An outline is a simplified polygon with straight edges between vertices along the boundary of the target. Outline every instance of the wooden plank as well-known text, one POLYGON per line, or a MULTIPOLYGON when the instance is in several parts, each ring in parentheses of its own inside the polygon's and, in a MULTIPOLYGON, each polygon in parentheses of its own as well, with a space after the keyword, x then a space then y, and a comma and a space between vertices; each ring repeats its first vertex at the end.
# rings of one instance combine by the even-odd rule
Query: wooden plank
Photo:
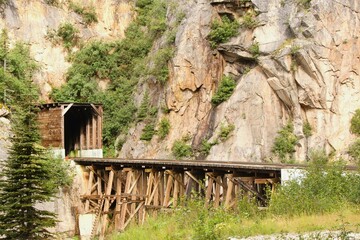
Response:
POLYGON ((95 116, 92 116, 92 134, 91 132, 92 138, 91 149, 97 149, 96 138, 97 137, 96 134, 96 120, 95 116))
POLYGON ((65 109, 63 104, 62 106, 61 104, 62 111, 61 112, 61 116, 64 117, 67 112, 68 112, 73 105, 73 103, 70 103, 65 109))
POLYGON ((90 149, 90 120, 88 119, 84 122, 86 122, 86 128, 85 126, 86 130, 85 134, 86 142, 86 148, 87 150, 90 149))

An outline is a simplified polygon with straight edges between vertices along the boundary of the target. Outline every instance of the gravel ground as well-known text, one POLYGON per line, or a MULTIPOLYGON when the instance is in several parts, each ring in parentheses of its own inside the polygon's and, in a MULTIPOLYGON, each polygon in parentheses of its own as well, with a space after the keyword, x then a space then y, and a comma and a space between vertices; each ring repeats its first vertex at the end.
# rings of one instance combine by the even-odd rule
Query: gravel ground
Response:
POLYGON ((312 232, 299 234, 293 233, 282 234, 266 235, 262 235, 251 237, 244 238, 236 237, 230 237, 229 240, 314 240, 312 239, 319 240, 360 240, 360 233, 351 233, 339 231, 315 231, 317 232, 312 232))

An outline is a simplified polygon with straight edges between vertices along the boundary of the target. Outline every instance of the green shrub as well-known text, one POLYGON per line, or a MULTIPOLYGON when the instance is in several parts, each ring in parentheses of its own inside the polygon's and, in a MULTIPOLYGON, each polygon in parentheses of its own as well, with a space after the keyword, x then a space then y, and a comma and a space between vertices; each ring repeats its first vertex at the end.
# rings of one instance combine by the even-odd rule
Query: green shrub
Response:
POLYGON ((164 139, 169 133, 170 132, 170 128, 171 128, 169 120, 166 118, 164 118, 160 121, 158 129, 158 134, 160 138, 160 139, 164 139))
POLYGON ((155 133, 155 129, 154 124, 150 123, 148 124, 144 127, 144 128, 142 132, 142 134, 140 138, 140 140, 150 141, 155 133))
POLYGON ((211 25, 211 30, 208 37, 212 49, 216 48, 217 45, 221 43, 227 42, 231 37, 235 36, 238 32, 239 24, 236 20, 232 20, 228 17, 224 15, 221 19, 221 21, 217 20, 213 21, 211 25))
POLYGON ((220 132, 219 137, 221 141, 223 141, 227 140, 230 136, 231 132, 235 129, 235 125, 234 124, 230 124, 228 125, 221 125, 220 130, 220 132))
POLYGON ((258 42, 254 42, 249 48, 249 52, 251 53, 254 58, 258 58, 260 55, 260 51, 259 44, 258 42))
POLYGON ((143 98, 140 106, 138 110, 137 119, 138 121, 142 121, 146 119, 147 118, 150 106, 150 100, 148 92, 146 91, 143 98))
MULTIPOLYGON (((45 3, 52 6, 58 6, 59 3, 58 0, 45 0, 45 3)), ((0 5, 2 2, 4 1, 0 1, 0 5)))
POLYGON ((85 24, 90 25, 88 24, 94 23, 98 21, 96 13, 94 7, 83 7, 78 4, 74 3, 75 2, 70 1, 69 5, 69 9, 73 10, 76 13, 80 15, 83 19, 85 23, 85 24))
POLYGON ((354 143, 350 145, 348 149, 348 153, 352 158, 352 159, 356 161, 354 162, 360 163, 360 139, 357 139, 354 143))
POLYGON ((309 9, 311 6, 311 0, 298 0, 298 3, 304 7, 305 9, 309 9))
POLYGON ((283 162, 289 159, 292 155, 295 150, 295 145, 297 144, 298 140, 294 133, 293 134, 294 129, 292 123, 289 123, 283 127, 279 132, 278 130, 278 136, 275 138, 274 143, 272 150, 272 152, 278 156, 282 162, 283 162))
POLYGON ((65 49, 69 50, 77 44, 79 39, 78 35, 79 31, 79 30, 74 27, 73 24, 67 22, 60 25, 57 31, 52 33, 50 31, 49 35, 50 39, 52 37, 56 37, 60 38, 63 44, 64 48, 67 48, 65 49))
POLYGON ((186 143, 186 142, 184 139, 180 139, 175 141, 172 147, 172 152, 176 159, 187 158, 191 157, 193 154, 192 147, 186 143))
POLYGON ((256 15, 254 11, 248 11, 243 17, 243 22, 242 20, 241 26, 242 26, 249 29, 253 29, 258 25, 258 21, 256 19, 256 15))
POLYGON ((350 129, 351 132, 359 136, 360 134, 360 109, 357 109, 354 115, 351 120, 351 124, 350 129))
POLYGON ((157 51, 154 57, 154 67, 150 70, 150 74, 151 74, 156 77, 156 78, 161 84, 165 84, 168 79, 169 70, 168 69, 168 61, 173 57, 174 51, 173 47, 168 46, 157 51))
POLYGON ((211 101, 214 105, 218 105, 223 102, 230 98, 236 86, 236 82, 229 76, 224 76, 221 81, 218 89, 212 98, 211 101))
POLYGON ((360 201, 360 177, 358 174, 350 173, 346 173, 344 170, 345 165, 342 161, 329 162, 324 152, 318 152, 311 156, 310 167, 306 170, 305 175, 301 180, 295 180, 287 182, 280 187, 271 197, 269 208, 270 212, 280 215, 290 215, 312 214, 330 212, 336 210, 345 204, 352 203, 358 204, 360 201))
POLYGON ((208 155, 209 154, 212 147, 213 146, 219 143, 217 142, 219 141, 210 142, 206 140, 203 140, 201 143, 200 152, 205 155, 208 155))
POLYGON ((303 125, 303 132, 306 138, 307 136, 307 138, 310 137, 312 134, 312 128, 309 122, 305 122, 303 125))

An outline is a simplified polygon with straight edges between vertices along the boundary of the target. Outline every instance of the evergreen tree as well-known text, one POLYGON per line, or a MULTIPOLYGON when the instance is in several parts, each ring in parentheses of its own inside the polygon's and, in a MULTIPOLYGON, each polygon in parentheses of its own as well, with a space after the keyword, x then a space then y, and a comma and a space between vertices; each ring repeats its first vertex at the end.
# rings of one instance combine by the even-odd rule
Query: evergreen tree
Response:
POLYGON ((12 131, 13 135, 11 139, 12 145, 9 154, 9 158, 5 162, 2 170, 0 186, 0 238, 7 239, 47 239, 52 237, 52 234, 46 229, 55 226, 56 221, 55 214, 51 212, 37 209, 36 204, 48 201, 55 196, 58 188, 56 182, 53 178, 53 173, 50 159, 45 149, 38 145, 40 138, 37 128, 36 113, 29 105, 25 108, 18 108, 12 121, 12 131))

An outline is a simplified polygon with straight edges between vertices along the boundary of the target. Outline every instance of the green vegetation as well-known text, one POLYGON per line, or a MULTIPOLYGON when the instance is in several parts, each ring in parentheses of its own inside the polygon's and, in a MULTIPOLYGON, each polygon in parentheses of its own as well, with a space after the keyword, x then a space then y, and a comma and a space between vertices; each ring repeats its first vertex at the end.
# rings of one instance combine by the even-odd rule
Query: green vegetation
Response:
POLYGON ((360 139, 357 139, 354 143, 349 146, 348 153, 356 163, 360 164, 360 139))
POLYGON ((171 126, 169 120, 167 118, 163 118, 160 122, 158 128, 158 134, 161 140, 162 139, 163 139, 169 134, 171 126))
MULTIPOLYGON (((155 40, 159 38, 166 30, 166 1, 160 0, 145 0, 136 2, 137 19, 130 24, 125 33, 125 37, 122 41, 108 42, 98 42, 96 41, 88 43, 71 57, 72 65, 69 69, 67 75, 67 84, 59 89, 55 89, 52 94, 53 100, 58 101, 95 102, 101 102, 104 106, 104 125, 103 136, 105 148, 113 145, 117 136, 121 134, 126 134, 129 126, 136 121, 136 116, 140 117, 139 121, 142 121, 144 116, 141 112, 136 114, 137 110, 133 98, 133 93, 137 84, 140 79, 146 79, 148 71, 146 68, 149 60, 147 57, 155 40), (105 90, 99 90, 98 83, 99 79, 110 82, 105 90)), ((160 65, 164 64, 163 58, 169 59, 164 52, 159 54, 161 60, 154 60, 160 65)), ((161 79, 166 79, 163 68, 161 72, 161 79)), ((150 106, 151 110, 148 114, 154 114, 155 111, 150 106)), ((169 51, 163 51, 169 53, 169 51)))
MULTIPOLYGON (((360 231, 360 220, 358 216, 360 212, 360 174, 344 174, 344 164, 340 161, 329 163, 326 155, 321 150, 311 154, 309 167, 305 171, 302 180, 294 180, 276 188, 274 193, 270 193, 269 208, 261 211, 254 200, 246 195, 239 198, 235 207, 231 209, 206 207, 204 200, 197 196, 190 200, 185 200, 171 212, 160 213, 156 219, 151 217, 141 226, 132 226, 121 234, 113 235, 110 239, 116 240, 135 239, 196 239, 200 240, 211 239, 227 239, 234 236, 239 238, 263 234, 286 233, 297 233, 297 238, 302 239, 304 232, 324 230, 339 230, 338 236, 346 237, 350 231, 360 231)), ((336 237, 333 232, 329 239, 336 237)), ((314 239, 320 239, 313 235, 314 239)))
POLYGON ((85 7, 81 6, 78 4, 71 1, 69 3, 69 9, 73 10, 73 11, 81 16, 82 16, 83 19, 86 25, 97 22, 98 21, 94 6, 90 7, 85 7))
MULTIPOLYGON (((45 3, 52 6, 58 6, 59 4, 58 0, 45 0, 45 3)), ((0 3, 1 5, 1 0, 0 3)))
POLYGON ((228 125, 221 125, 220 130, 220 132, 219 137, 221 141, 225 141, 226 140, 230 137, 230 133, 235 129, 235 125, 234 124, 230 124, 228 125))
POLYGON ((303 132, 306 138, 310 137, 312 134, 312 128, 309 122, 305 122, 303 125, 303 132))
POLYGON ((272 150, 272 152, 280 158, 281 162, 285 162, 291 159, 292 155, 295 150, 295 144, 296 146, 298 140, 294 133, 293 134, 294 128, 292 123, 289 123, 283 127, 279 132, 278 130, 278 136, 275 138, 274 143, 272 150))
POLYGON ((214 105, 218 105, 223 102, 230 98, 236 86, 236 82, 229 76, 223 76, 223 77, 218 88, 218 89, 212 98, 211 101, 214 105))
POLYGON ((228 16, 223 16, 220 21, 216 19, 216 20, 212 22, 211 26, 211 30, 208 36, 210 43, 211 48, 216 48, 218 44, 226 42, 232 37, 234 36, 238 33, 239 23, 235 20, 230 19, 228 16))
POLYGON ((244 15, 242 19, 241 26, 249 29, 253 29, 258 25, 258 21, 256 19, 256 13, 252 10, 248 11, 247 11, 245 15, 244 15))
POLYGON ((17 42, 12 49, 9 46, 7 31, 3 30, 0 36, 0 62, 3 67, 0 68, 0 102, 4 102, 7 105, 16 105, 23 102, 26 102, 29 96, 38 96, 38 90, 34 87, 33 87, 31 78, 38 67, 34 60, 30 56, 29 47, 23 43, 17 42))
POLYGON ((311 0, 298 0, 298 3, 306 9, 309 9, 311 6, 311 0))
POLYGON ((167 82, 169 73, 168 67, 167 65, 169 61, 173 56, 174 50, 172 46, 168 46, 166 47, 158 50, 155 55, 154 58, 154 65, 150 70, 150 74, 154 76, 156 76, 156 78, 161 84, 165 84, 167 82))
POLYGON ((176 140, 173 144, 172 148, 172 152, 176 159, 188 158, 192 156, 193 155, 193 151, 191 146, 186 142, 189 141, 185 138, 181 138, 183 139, 176 140))
POLYGON ((212 147, 213 146, 219 143, 218 142, 217 140, 213 142, 210 142, 206 140, 203 140, 201 144, 200 151, 202 154, 207 155, 209 154, 212 147))
POLYGON ((301 48, 301 47, 297 45, 292 45, 290 49, 290 53, 293 57, 301 48))
POLYGON ((64 47, 64 48, 70 51, 73 47, 77 45, 79 40, 79 35, 78 37, 79 30, 71 23, 67 22, 62 24, 61 24, 57 30, 51 29, 53 30, 49 30, 46 37, 54 44, 59 44, 61 41, 64 47))
POLYGON ((350 131, 355 134, 359 136, 360 136, 360 109, 357 109, 355 113, 351 120, 351 122, 350 131))
POLYGON ((249 51, 256 60, 260 55, 260 51, 259 44, 258 42, 254 42, 249 48, 249 51))
POLYGON ((329 212, 340 209, 348 204, 360 204, 360 176, 355 174, 344 174, 344 162, 338 161, 328 163, 328 159, 324 152, 319 152, 319 151, 312 154, 310 158, 310 166, 304 178, 300 182, 295 180, 289 182, 284 185, 272 196, 269 210, 273 213, 279 215, 290 215, 315 214, 329 212), (301 202, 299 199, 301 196, 301 202))
POLYGON ((155 128, 154 124, 150 123, 146 125, 143 130, 142 134, 140 138, 140 140, 150 141, 155 133, 155 128))

